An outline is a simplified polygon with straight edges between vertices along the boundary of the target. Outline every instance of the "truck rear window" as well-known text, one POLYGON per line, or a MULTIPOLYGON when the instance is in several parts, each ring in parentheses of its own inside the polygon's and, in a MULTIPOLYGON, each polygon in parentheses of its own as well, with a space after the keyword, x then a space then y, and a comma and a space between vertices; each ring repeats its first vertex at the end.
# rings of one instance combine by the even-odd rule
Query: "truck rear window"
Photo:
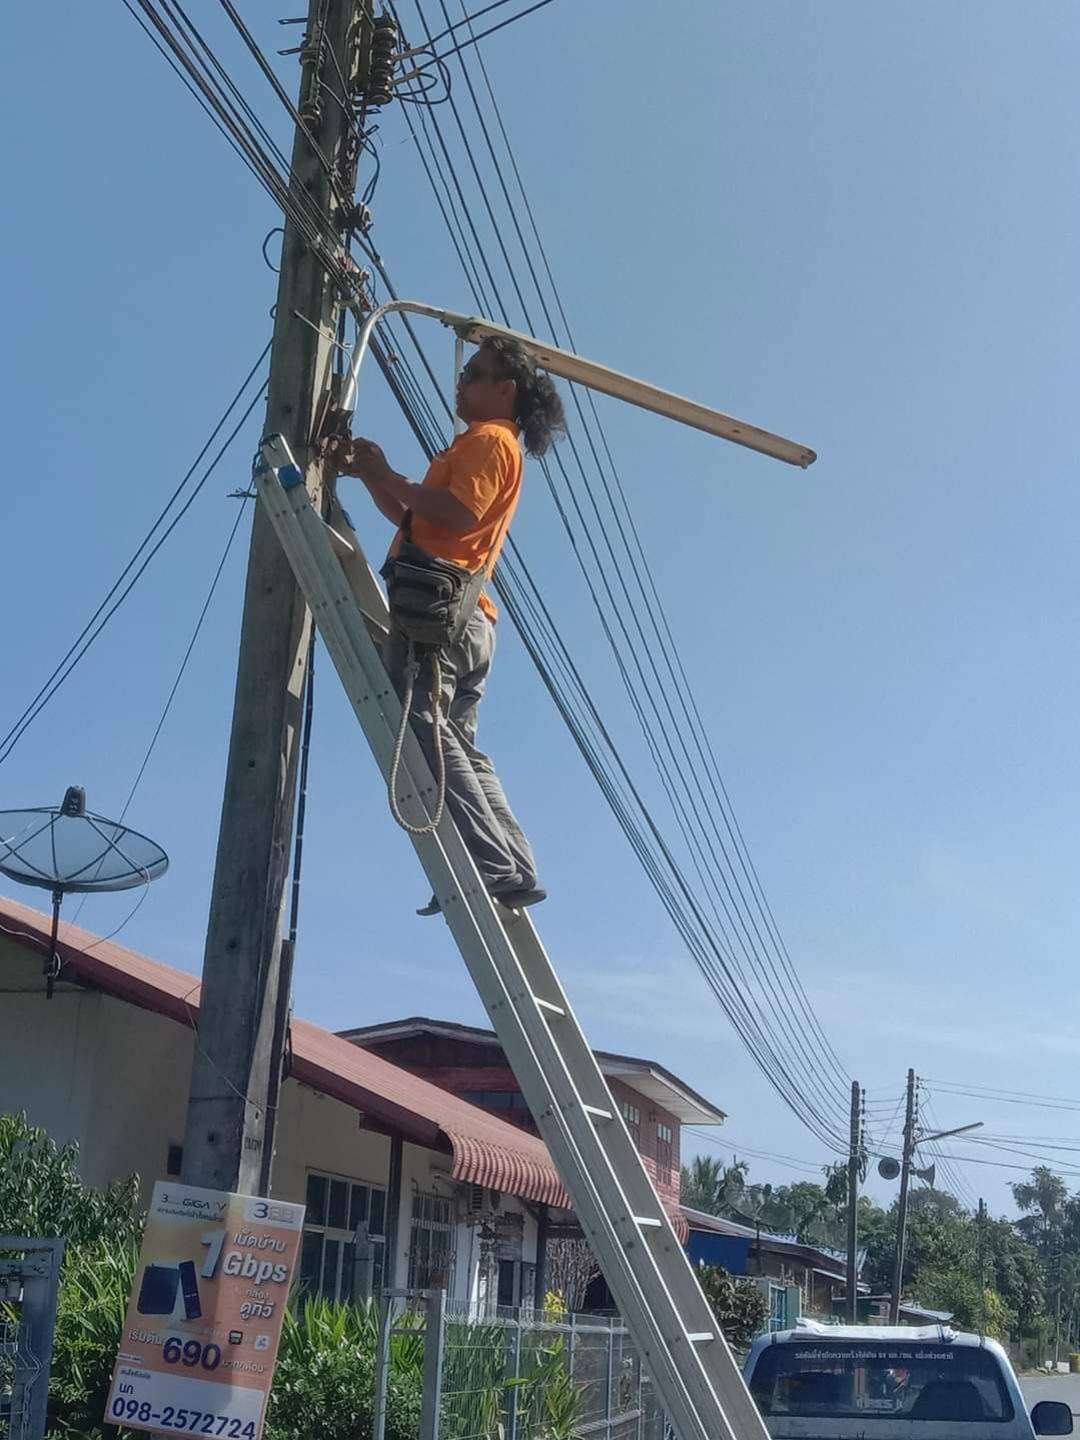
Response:
POLYGON ((749 1386, 763 1416, 791 1416, 958 1422, 1004 1422, 1013 1419, 1013 1408, 995 1355, 972 1346, 901 1345, 876 1342, 835 1344, 810 1342, 770 1345, 760 1353, 749 1386))

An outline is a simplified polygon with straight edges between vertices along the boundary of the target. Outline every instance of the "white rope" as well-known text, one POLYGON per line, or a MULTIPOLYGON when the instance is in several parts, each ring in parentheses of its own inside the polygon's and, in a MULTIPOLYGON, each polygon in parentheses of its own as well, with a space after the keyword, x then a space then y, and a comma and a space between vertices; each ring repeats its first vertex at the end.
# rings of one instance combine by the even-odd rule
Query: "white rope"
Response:
POLYGON ((421 667, 415 656, 414 644, 409 641, 404 671, 405 681, 401 718, 388 779, 388 794, 391 813, 396 823, 409 834, 419 836, 433 833, 441 821, 445 809, 446 789, 446 769, 440 720, 441 700, 441 668, 437 651, 430 651, 431 679, 432 733, 435 760, 437 793, 434 815, 426 825, 416 826, 407 821, 401 813, 396 793, 398 774, 413 701, 415 686, 421 667))

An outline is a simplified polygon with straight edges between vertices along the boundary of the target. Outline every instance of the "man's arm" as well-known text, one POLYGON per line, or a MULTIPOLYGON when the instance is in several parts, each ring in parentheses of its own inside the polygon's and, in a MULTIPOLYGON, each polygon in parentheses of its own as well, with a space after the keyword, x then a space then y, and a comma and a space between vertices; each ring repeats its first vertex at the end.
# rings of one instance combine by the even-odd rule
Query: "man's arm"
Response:
POLYGON ((365 482, 372 499, 379 510, 392 524, 400 525, 404 519, 406 508, 400 501, 394 499, 382 486, 369 482, 365 482))
POLYGON ((362 479, 380 512, 393 523, 400 524, 406 511, 410 511, 422 520, 456 534, 462 534, 476 527, 477 518, 470 509, 446 490, 421 485, 392 470, 379 446, 369 440, 358 438, 353 441, 347 454, 334 455, 342 472, 362 479))
POLYGON ((390 511, 396 507, 399 522, 407 509, 424 521, 457 535, 462 534, 476 527, 477 519, 468 508, 446 490, 428 487, 413 482, 388 468, 387 473, 377 481, 364 480, 378 508, 390 518, 394 518, 390 511))

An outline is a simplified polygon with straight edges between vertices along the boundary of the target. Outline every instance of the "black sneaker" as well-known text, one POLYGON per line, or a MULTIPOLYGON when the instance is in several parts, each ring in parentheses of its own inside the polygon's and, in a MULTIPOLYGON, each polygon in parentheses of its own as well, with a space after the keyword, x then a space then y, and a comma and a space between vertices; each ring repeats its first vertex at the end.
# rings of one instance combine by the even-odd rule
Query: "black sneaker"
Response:
POLYGON ((492 895, 492 899, 500 905, 510 909, 523 909, 538 904, 547 898, 547 891, 538 887, 521 887, 516 889, 501 891, 492 895))
MULTIPOLYGON (((491 893, 491 898, 497 903, 509 909, 522 909, 539 903, 547 898, 547 891, 537 887, 518 887, 491 893)), ((417 909, 417 915, 425 918, 434 916, 441 913, 441 905, 434 893, 427 904, 417 909)))

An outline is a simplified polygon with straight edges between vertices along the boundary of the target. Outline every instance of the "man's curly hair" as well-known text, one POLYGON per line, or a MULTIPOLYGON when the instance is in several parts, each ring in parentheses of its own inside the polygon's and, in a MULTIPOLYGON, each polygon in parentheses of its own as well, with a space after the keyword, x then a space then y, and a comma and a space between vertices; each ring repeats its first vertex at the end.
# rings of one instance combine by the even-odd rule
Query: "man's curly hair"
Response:
POLYGON ((532 456, 539 457, 544 455, 558 436, 566 431, 565 414, 560 396, 552 380, 546 373, 539 371, 524 346, 518 341, 500 337, 490 337, 483 341, 480 349, 492 364, 496 378, 514 380, 516 388, 515 420, 521 429, 524 448, 532 456))

